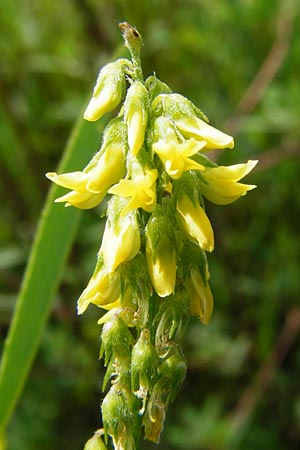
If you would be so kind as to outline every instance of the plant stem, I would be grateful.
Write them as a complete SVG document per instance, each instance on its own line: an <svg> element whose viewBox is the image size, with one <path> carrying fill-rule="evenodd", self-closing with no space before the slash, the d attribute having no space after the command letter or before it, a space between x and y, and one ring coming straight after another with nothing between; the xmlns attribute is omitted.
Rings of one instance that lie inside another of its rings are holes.
<svg viewBox="0 0 300 450"><path fill-rule="evenodd" d="M138 81L143 82L143 74L141 66L141 59L140 54L143 43L142 37L136 28L135 28L126 22L123 22L118 25L121 31L125 42L125 45L128 49L130 53L132 58L133 68L133 72L132 77L134 81Z"/></svg>

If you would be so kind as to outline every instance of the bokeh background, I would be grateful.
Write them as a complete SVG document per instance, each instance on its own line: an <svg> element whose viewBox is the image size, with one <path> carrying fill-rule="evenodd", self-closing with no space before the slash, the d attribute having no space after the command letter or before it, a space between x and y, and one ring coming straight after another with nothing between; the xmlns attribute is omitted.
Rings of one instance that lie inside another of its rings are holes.
<svg viewBox="0 0 300 450"><path fill-rule="evenodd" d="M219 163L231 164L253 159L260 159L256 171L246 179L259 187L236 203L225 207L207 204L208 213L215 230L216 250L209 257L211 284L215 298L215 311L210 324L206 326L191 318L186 331L184 349L188 362L188 374L179 395L169 410L159 449L168 450L289 450L298 449L300 444L300 278L299 274L300 252L299 126L300 122L300 49L299 4L297 0L183 0L112 0L34 0L20 1L2 0L0 6L0 183L1 203L0 226L0 350L8 330L29 252L49 185L43 173L55 170L75 121L82 112L100 67L125 52L117 23L125 20L136 26L144 37L143 66L145 75L155 73L175 91L186 95L209 116L211 124L236 137L236 149L217 154ZM100 424L99 411L103 365L98 361L99 341L98 311L93 307L83 316L76 316L76 300L92 273L100 241L99 212L95 209L84 213L30 376L9 428L8 450L79 450ZM140 448L151 450L157 446L142 441Z"/></svg>

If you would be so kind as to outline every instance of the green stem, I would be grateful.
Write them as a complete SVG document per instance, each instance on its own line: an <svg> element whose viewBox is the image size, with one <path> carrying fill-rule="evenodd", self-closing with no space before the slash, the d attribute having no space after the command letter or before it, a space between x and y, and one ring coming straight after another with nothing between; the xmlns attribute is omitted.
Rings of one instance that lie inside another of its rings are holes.
<svg viewBox="0 0 300 450"><path fill-rule="evenodd" d="M137 29L132 26L127 22L119 23L119 29L120 27L125 43L125 45L128 49L131 55L133 66L133 70L132 77L134 81L144 82L143 75L141 64L141 59L140 55L143 44L142 36L140 34Z"/></svg>

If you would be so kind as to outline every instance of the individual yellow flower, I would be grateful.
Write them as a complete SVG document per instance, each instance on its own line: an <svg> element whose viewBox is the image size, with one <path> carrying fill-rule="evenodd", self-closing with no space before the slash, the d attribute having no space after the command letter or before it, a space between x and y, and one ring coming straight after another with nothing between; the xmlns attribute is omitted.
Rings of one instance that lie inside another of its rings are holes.
<svg viewBox="0 0 300 450"><path fill-rule="evenodd" d="M171 117L176 126L185 137L192 138L202 141L206 141L205 149L213 149L234 148L234 141L232 137L209 125L198 117L200 112L186 97L176 93L170 94L161 94L156 97L152 104L152 109L156 115L162 112L167 116Z"/></svg>
<svg viewBox="0 0 300 450"><path fill-rule="evenodd" d="M90 303L92 303L100 307L105 308L117 301L120 295L120 278L118 272L108 273L103 261L102 255L99 255L97 265L93 275L90 280L87 286L82 293L78 300L77 307L78 314L82 314L87 308Z"/></svg>
<svg viewBox="0 0 300 450"><path fill-rule="evenodd" d="M148 101L148 92L144 85L141 82L137 81L132 84L128 90L124 104L124 119L128 127L128 141L129 147L133 155L137 155L144 142L145 132L148 120L148 108L149 110Z"/></svg>
<svg viewBox="0 0 300 450"><path fill-rule="evenodd" d="M101 202L105 196L110 186L124 176L125 172L126 135L125 124L119 119L115 119L110 122L104 134L103 143L100 150L82 172L78 171L58 175L55 173L47 173L46 177L60 186L71 189L72 191L63 196L56 199L55 202L65 202L67 206L74 206L78 208L85 209L93 208Z"/></svg>
<svg viewBox="0 0 300 450"><path fill-rule="evenodd" d="M189 197L184 194L179 197L177 204L177 210L179 214L179 217L187 234L193 239L197 241L199 245L203 250L211 252L214 248L214 236L211 224L203 208L199 205L195 206L189 198Z"/></svg>
<svg viewBox="0 0 300 450"><path fill-rule="evenodd" d="M124 65L130 65L129 61L125 59L120 59L112 63L109 63L100 70L94 90L93 95L84 113L84 119L91 121L95 121L102 117L105 113L114 109L121 101L125 91L126 85L125 78Z"/></svg>
<svg viewBox="0 0 300 450"><path fill-rule="evenodd" d="M212 314L214 301L212 293L210 288L208 282L204 283L202 276L198 269L194 268L190 271L190 275L186 278L185 283L187 289L190 296L190 310L191 314L198 317L204 324L208 323L210 319ZM207 274L207 279L209 278L209 274Z"/></svg>
<svg viewBox="0 0 300 450"><path fill-rule="evenodd" d="M201 175L204 181L201 185L201 189L202 193L207 199L216 204L225 205L233 202L242 196L246 195L247 191L254 189L257 186L239 183L237 182L249 173L254 168L258 161L249 160L247 163L237 164L229 166L220 166L213 168L207 168Z"/></svg>
<svg viewBox="0 0 300 450"><path fill-rule="evenodd" d="M189 158L197 153L206 146L206 141L200 142L192 138L191 139L179 141L178 136L171 121L163 116L156 119L154 127L154 134L158 139L153 143L152 147L153 151L157 154L164 165L166 171L171 178L176 179L181 178L183 171L194 170L204 170L204 166Z"/></svg>
<svg viewBox="0 0 300 450"><path fill-rule="evenodd" d="M146 169L143 171L141 167L132 173L132 179L130 180L123 179L117 184L113 186L109 189L108 193L131 199L123 209L122 214L126 214L134 209L143 208L146 212L151 212L154 208L156 204L156 180L158 176L158 172L157 169Z"/></svg>
<svg viewBox="0 0 300 450"><path fill-rule="evenodd" d="M146 258L148 270L152 284L157 294L161 297L165 297L175 292L176 272L176 251L172 242L166 237L162 236L154 249L152 249L148 238L146 242Z"/></svg>
<svg viewBox="0 0 300 450"><path fill-rule="evenodd" d="M104 263L108 273L111 273L122 263L130 260L136 256L140 247L140 233L135 215L131 214L132 215L121 215L112 223L108 220L105 227L100 252L103 256Z"/></svg>
<svg viewBox="0 0 300 450"><path fill-rule="evenodd" d="M46 177L55 183L59 185L73 190L63 196L56 199L55 202L65 202L65 206L73 206L82 209L89 209L94 207L100 203L106 195L106 191L101 192L97 194L91 192L86 189L86 185L89 177L87 173L77 171L58 175L55 172L46 174Z"/></svg>

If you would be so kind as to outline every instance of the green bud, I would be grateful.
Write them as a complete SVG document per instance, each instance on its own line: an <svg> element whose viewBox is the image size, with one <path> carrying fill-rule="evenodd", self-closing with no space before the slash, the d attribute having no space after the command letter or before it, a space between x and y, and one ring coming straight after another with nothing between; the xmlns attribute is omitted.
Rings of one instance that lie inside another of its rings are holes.
<svg viewBox="0 0 300 450"><path fill-rule="evenodd" d="M161 81L154 75L152 75L147 78L145 82L145 85L148 90L150 98L150 102L151 101L156 97L161 94L168 94L172 92L168 85Z"/></svg>
<svg viewBox="0 0 300 450"><path fill-rule="evenodd" d="M157 443L159 442L160 435L163 429L166 411L166 409L176 396L179 389L185 377L187 368L186 360L185 359L180 348L173 346L171 355L163 362L159 368L159 378L152 390L143 419L143 423L145 430L145 438Z"/></svg>
<svg viewBox="0 0 300 450"><path fill-rule="evenodd" d="M151 336L148 329L143 329L138 340L134 346L132 351L131 368L131 387L137 397L143 399L143 405L140 411L141 416L144 412L147 398L155 379L157 372L158 358L154 347L151 342Z"/></svg>
<svg viewBox="0 0 300 450"><path fill-rule="evenodd" d="M138 413L138 401L131 391L129 387L121 383L118 382L112 385L102 404L102 415L105 432L108 435L112 438L115 450L135 450L135 440L139 437L140 425L140 419Z"/></svg>
<svg viewBox="0 0 300 450"><path fill-rule="evenodd" d="M83 450L107 450L107 448L103 441L101 437L103 434L104 433L103 430L99 430L94 433L94 434L86 443Z"/></svg>
<svg viewBox="0 0 300 450"><path fill-rule="evenodd" d="M156 330L155 335L155 347L160 357L165 357L169 352L171 348L169 341L175 337L180 337L184 330L188 317L189 297L185 289L177 289L175 295L168 297L162 301L158 312L153 324Z"/></svg>
<svg viewBox="0 0 300 450"><path fill-rule="evenodd" d="M101 340L100 359L105 355L104 364L107 365L111 358L121 357L120 358L128 356L130 353L130 348L133 342L133 338L131 333L126 325L122 319L118 316L114 316L108 321L104 324L101 335Z"/></svg>
<svg viewBox="0 0 300 450"><path fill-rule="evenodd" d="M167 406L174 400L184 379L186 375L187 365L186 360L179 346L173 346L171 350L171 354L167 358L161 365L159 368L159 379L157 382L155 390L164 404Z"/></svg>

